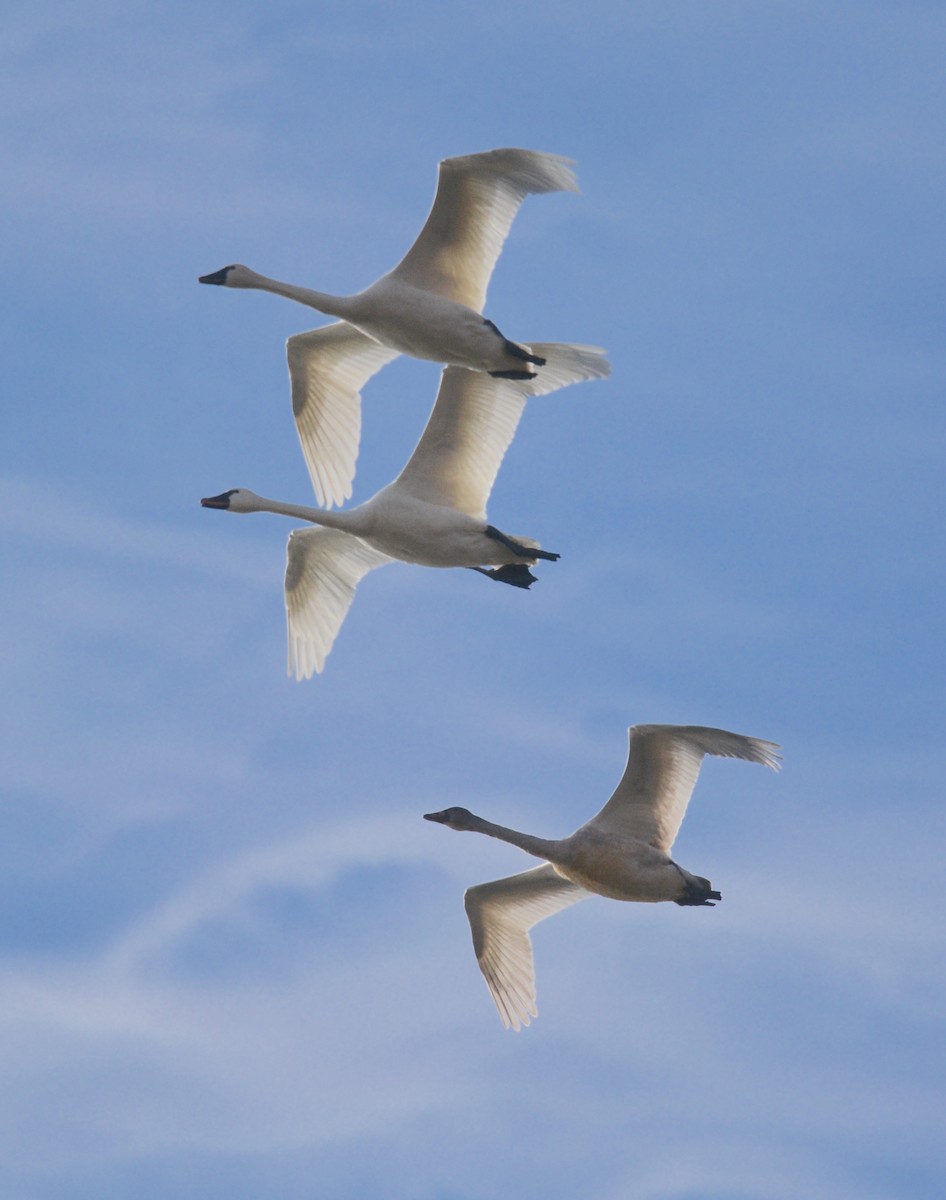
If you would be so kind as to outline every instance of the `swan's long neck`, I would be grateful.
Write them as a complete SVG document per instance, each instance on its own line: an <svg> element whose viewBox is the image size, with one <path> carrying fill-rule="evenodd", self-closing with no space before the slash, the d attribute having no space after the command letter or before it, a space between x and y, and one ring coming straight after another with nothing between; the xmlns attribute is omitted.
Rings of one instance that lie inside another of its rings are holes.
<svg viewBox="0 0 946 1200"><path fill-rule="evenodd" d="M555 862L558 856L559 842L537 837L495 824L474 815L469 829L514 845L527 853L545 860Z"/></svg>
<svg viewBox="0 0 946 1200"><path fill-rule="evenodd" d="M326 527L350 530L352 523L350 513L334 512L312 507L292 504L270 499L265 497L258 497L250 511L263 511L300 519Z"/></svg>
<svg viewBox="0 0 946 1200"><path fill-rule="evenodd" d="M313 290L272 279L247 270L245 274L245 281L241 286L263 290L291 299L328 315L344 318L352 311L349 298Z"/></svg>

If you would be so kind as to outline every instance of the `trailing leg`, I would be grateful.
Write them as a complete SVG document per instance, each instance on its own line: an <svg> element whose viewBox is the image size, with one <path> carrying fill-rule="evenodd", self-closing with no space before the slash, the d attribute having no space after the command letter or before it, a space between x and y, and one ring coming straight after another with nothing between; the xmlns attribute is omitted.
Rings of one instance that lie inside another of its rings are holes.
<svg viewBox="0 0 946 1200"><path fill-rule="evenodd" d="M556 561L560 558L559 554L543 550L537 547L527 546L506 535L492 525L487 525L485 531L486 535L502 544L519 556L533 561L540 559L551 561Z"/></svg>
<svg viewBox="0 0 946 1200"><path fill-rule="evenodd" d="M547 360L543 357L535 355L523 347L506 338L491 320L484 319L484 323L498 335L503 340L505 352L512 357L539 366L544 366ZM502 377L510 377L507 373L499 372L490 372L491 375ZM534 377L534 372L526 377Z"/></svg>
<svg viewBox="0 0 946 1200"><path fill-rule="evenodd" d="M714 906L715 902L721 901L722 897L720 892L713 890L710 881L702 877L697 877L686 872L675 863L671 861L671 865L676 868L684 882L684 892L682 897L673 901L680 906Z"/></svg>
<svg viewBox="0 0 946 1200"><path fill-rule="evenodd" d="M529 589L532 583L537 582L537 577L530 572L527 566L520 564L509 564L498 568L489 569L478 567L469 568L497 581L509 584L513 586L525 589Z"/></svg>

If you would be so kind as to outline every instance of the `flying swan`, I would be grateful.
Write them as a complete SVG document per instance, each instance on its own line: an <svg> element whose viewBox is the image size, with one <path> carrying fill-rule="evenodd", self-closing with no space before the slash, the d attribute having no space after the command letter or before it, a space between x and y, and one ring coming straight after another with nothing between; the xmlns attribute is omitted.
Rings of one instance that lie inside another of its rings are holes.
<svg viewBox="0 0 946 1200"><path fill-rule="evenodd" d="M336 296L269 279L238 263L199 278L200 283L265 290L289 298L343 321L289 338L287 348L293 409L300 441L319 505L331 507L350 498L360 434L360 390L369 378L400 353L515 379L529 379L546 364L555 347L525 346L509 341L481 314L490 277L519 206L527 194L579 189L568 158L523 149L507 148L442 160L433 205L417 240L397 267L365 290L353 296Z"/></svg>
<svg viewBox="0 0 946 1200"><path fill-rule="evenodd" d="M500 582L527 589L536 578L528 569L540 559L555 561L560 555L541 549L533 539L507 535L486 521L486 505L498 468L516 430L528 394L554 390L574 382L606 376L610 368L597 347L572 347L568 356L558 355L554 370L526 383L509 382L457 367L445 367L435 405L413 454L397 479L366 502L350 510L335 512L269 500L241 487L201 501L202 506L242 513L264 511L300 518L323 528L294 530L288 541L285 586L288 632L288 670L301 680L321 670L353 599L358 582L369 571L396 559L431 567L469 567Z"/></svg>
<svg viewBox="0 0 946 1200"><path fill-rule="evenodd" d="M619 900L647 902L672 901L681 906L711 906L722 897L707 879L690 874L669 856L706 754L744 759L779 770L778 744L714 728L670 725L639 725L629 729L629 752L624 775L603 810L573 834L561 840L538 838L491 823L457 806L424 817L457 830L473 830L504 841L546 861L545 865L468 889L464 896L477 960L505 1027L518 1029L537 1016L532 948L528 930L541 920L594 893Z"/></svg>

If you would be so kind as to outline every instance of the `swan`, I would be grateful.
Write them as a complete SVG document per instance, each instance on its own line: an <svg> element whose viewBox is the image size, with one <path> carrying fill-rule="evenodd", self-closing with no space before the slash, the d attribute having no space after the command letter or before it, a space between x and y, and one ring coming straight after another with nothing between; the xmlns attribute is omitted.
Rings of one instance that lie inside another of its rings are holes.
<svg viewBox="0 0 946 1200"><path fill-rule="evenodd" d="M509 148L442 160L432 208L416 241L397 267L365 290L353 296L336 296L267 278L238 263L199 277L200 283L273 292L339 318L341 322L288 338L287 351L293 409L300 439L319 505L329 507L349 499L360 432L360 390L367 380L400 353L486 372L501 378L528 379L547 364L547 350L508 341L482 313L490 276L519 206L526 194L579 189L568 158L529 150Z"/></svg>
<svg viewBox="0 0 946 1200"><path fill-rule="evenodd" d="M425 819L459 830L470 830L498 838L546 861L545 865L467 889L465 901L476 957L505 1027L519 1029L537 1015L532 950L528 930L539 921L592 894L628 901L672 901L681 906L711 906L722 898L707 879L689 873L669 856L706 754L738 758L779 770L778 744L714 728L670 725L640 725L629 728L629 750L625 771L612 796L598 814L567 838L549 841L490 823L459 806L425 815Z"/></svg>
<svg viewBox="0 0 946 1200"><path fill-rule="evenodd" d="M500 464L515 431L531 387L533 394L608 374L604 352L595 347L572 347L570 356L557 355L553 372L527 384L513 383L456 367L445 367L435 404L420 440L400 475L371 499L347 511L331 511L270 500L240 487L200 501L204 507L242 513L264 511L300 518L321 528L293 530L288 542L285 586L288 632L288 669L299 681L321 670L352 601L358 583L366 573L395 559L431 567L469 567L497 581L527 589L536 578L528 569L540 559L555 561L560 555L541 549L536 541L504 533L486 521L486 503Z"/></svg>

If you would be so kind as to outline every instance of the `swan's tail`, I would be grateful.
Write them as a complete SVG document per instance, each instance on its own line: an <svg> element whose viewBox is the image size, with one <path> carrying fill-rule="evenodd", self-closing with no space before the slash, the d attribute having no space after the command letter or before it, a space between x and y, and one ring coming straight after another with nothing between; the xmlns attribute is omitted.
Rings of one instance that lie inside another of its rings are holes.
<svg viewBox="0 0 946 1200"><path fill-rule="evenodd" d="M544 361L534 378L520 381L517 385L525 395L533 396L546 394L573 383L609 377L612 368L606 357L606 352L600 347L588 345L549 343L531 343L528 348L534 362Z"/></svg>

